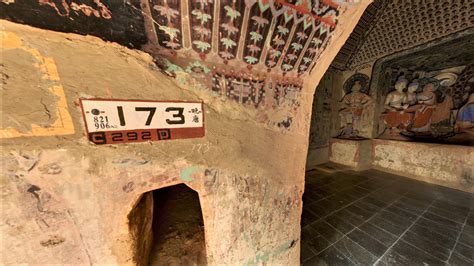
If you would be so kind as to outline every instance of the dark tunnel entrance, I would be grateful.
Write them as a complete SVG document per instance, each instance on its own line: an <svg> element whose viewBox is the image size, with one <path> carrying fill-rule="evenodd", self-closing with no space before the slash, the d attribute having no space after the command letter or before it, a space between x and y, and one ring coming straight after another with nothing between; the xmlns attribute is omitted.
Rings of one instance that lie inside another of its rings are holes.
<svg viewBox="0 0 474 266"><path fill-rule="evenodd" d="M137 264L142 265L199 265L206 264L206 253L204 233L204 226L201 208L198 193L183 184L180 184L155 190L144 194L136 206L129 215L130 228L133 239L135 243L135 254L134 259Z"/></svg>

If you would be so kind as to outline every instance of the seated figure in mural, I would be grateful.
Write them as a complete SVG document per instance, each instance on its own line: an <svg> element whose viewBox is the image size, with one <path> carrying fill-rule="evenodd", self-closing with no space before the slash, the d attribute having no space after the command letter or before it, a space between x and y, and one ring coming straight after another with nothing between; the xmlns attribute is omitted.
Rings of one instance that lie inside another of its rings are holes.
<svg viewBox="0 0 474 266"><path fill-rule="evenodd" d="M404 111L409 107L408 100L408 95L404 91L407 86L408 82L404 77L400 77L395 84L395 90L389 93L388 94L385 100L384 107L386 111L382 114L383 120L385 124L390 131L390 133L397 133L401 130L406 130L412 119L413 115Z"/></svg>
<svg viewBox="0 0 474 266"><path fill-rule="evenodd" d="M458 77L456 74L448 72L444 72L439 74L434 77L435 81L439 82L438 88L439 96L435 109L431 118L431 128L432 134L437 136L454 134L453 126L452 111L454 108L454 103L452 95L453 94L453 90L452 86L457 82Z"/></svg>
<svg viewBox="0 0 474 266"><path fill-rule="evenodd" d="M341 117L341 121L342 127L340 136L343 137L355 138L359 138L359 123L362 117L365 107L371 103L371 98L366 94L361 91L362 85L360 80L355 80L353 83L349 93L345 95L341 101L344 107L338 112Z"/></svg>
<svg viewBox="0 0 474 266"><path fill-rule="evenodd" d="M466 104L459 109L457 116L456 125L455 124L456 132L459 133L463 132L469 134L474 135L474 93L471 93Z"/></svg>
<svg viewBox="0 0 474 266"><path fill-rule="evenodd" d="M410 126L410 131L415 132L426 132L430 131L431 122L431 118L436 107L437 101L437 97L434 92L437 88L435 81L431 81L424 85L421 93L417 94L416 98L418 103L412 106L411 106L404 111L407 113L414 113L414 116Z"/></svg>
<svg viewBox="0 0 474 266"><path fill-rule="evenodd" d="M408 86L407 97L407 101L408 105L413 105L417 103L417 91L419 86L418 81L418 80L414 79Z"/></svg>
<svg viewBox="0 0 474 266"><path fill-rule="evenodd" d="M449 95L445 95L444 100L439 103L435 91L439 88L440 84L438 80L430 77L426 82L421 93L416 95L417 102L416 104L406 109L405 112L410 113L414 113L413 119L409 127L409 131L416 133L432 133L433 127L439 128L445 120L449 120L451 109L453 108L452 99Z"/></svg>

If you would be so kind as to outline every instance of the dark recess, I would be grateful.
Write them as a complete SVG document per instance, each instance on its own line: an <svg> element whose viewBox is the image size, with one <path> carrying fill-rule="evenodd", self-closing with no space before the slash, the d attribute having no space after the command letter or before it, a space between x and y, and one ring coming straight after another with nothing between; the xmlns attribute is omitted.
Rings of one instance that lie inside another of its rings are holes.
<svg viewBox="0 0 474 266"><path fill-rule="evenodd" d="M38 0L23 0L8 4L0 3L0 18L40 28L69 33L70 32L85 35L93 35L107 41L116 42L130 48L139 48L147 42L144 24L144 19L141 13L140 0L103 0L102 3L110 10L112 19L98 18L93 15L87 16L81 12L74 11L70 7L68 16L60 16L53 7L45 4L40 5ZM75 3L79 5L84 4L96 9L98 9L97 5L91 0L65 0L64 2L68 4ZM61 0L55 0L53 1L61 13L66 14Z"/></svg>

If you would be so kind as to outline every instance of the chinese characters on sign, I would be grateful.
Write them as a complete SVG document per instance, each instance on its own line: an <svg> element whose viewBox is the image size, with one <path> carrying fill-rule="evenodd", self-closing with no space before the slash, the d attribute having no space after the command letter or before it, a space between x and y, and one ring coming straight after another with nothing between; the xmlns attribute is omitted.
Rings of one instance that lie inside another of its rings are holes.
<svg viewBox="0 0 474 266"><path fill-rule="evenodd" d="M118 143L152 141L171 139L198 138L204 136L203 105L201 102L169 102L147 101L111 100L96 99L81 99L81 105L87 132L89 140L96 144L114 144Z"/></svg>

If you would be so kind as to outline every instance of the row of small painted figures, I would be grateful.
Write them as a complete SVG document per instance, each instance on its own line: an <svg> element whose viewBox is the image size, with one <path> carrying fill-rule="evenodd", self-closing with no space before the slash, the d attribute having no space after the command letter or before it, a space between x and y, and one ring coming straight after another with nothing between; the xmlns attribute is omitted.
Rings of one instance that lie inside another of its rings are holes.
<svg viewBox="0 0 474 266"><path fill-rule="evenodd" d="M384 111L380 117L380 121L385 127L384 133L388 130L387 134L396 135L401 134L408 137L415 136L444 136L462 132L470 134L474 134L474 93L470 94L465 105L458 110L454 110L452 97L448 93L444 93L443 98L439 97L436 91L442 86L446 88L453 85L454 81L441 77L416 79L410 82L402 76L395 82L395 90L387 94L384 103ZM343 97L342 102L343 107L339 112L342 124L340 137L359 138L361 127L360 123L368 113L364 110L373 100L365 93L361 92L362 87L360 81L356 80L350 89L350 92Z"/></svg>
<svg viewBox="0 0 474 266"><path fill-rule="evenodd" d="M466 104L458 110L454 110L453 101L452 96L447 91L436 93L441 87L448 88L455 83L455 79L445 78L446 74L442 74L433 78L425 78L419 81L415 79L410 84L404 77L400 77L395 84L395 90L389 93L386 98L384 103L385 111L381 116L384 123L390 134L395 134L400 133L406 136L422 136L424 135L437 137L438 136L442 137L462 132L473 133L473 128L474 94L471 94Z"/></svg>

